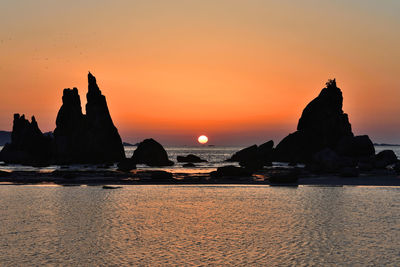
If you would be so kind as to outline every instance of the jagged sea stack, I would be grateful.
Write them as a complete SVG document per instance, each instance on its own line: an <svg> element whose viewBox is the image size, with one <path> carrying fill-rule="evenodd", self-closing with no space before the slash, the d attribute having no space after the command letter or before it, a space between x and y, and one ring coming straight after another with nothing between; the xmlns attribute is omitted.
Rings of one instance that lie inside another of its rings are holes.
<svg viewBox="0 0 400 267"><path fill-rule="evenodd" d="M96 82L96 78L89 72L88 77L88 88L86 110L86 116L82 112L80 98L77 89L64 89L63 94L63 104L58 113L56 121L56 128L54 132L57 161L61 163L95 163L114 162L119 161L125 158L124 150L120 136L117 129L114 125L109 112L105 96L101 92Z"/></svg>
<svg viewBox="0 0 400 267"><path fill-rule="evenodd" d="M276 147L274 157L276 161L299 162L306 162L310 160L315 153L325 148L329 148L337 152L346 151L346 153L355 154L360 157L373 155L375 153L372 143L367 136L361 137L354 137L348 116L342 109L343 103L343 98L341 90L337 87L335 79L327 81L325 89L324 87L319 95L306 106L298 123L297 131L284 138ZM365 143L362 139L367 139ZM356 149L358 151L350 151ZM359 147L360 142L362 147Z"/></svg>
<svg viewBox="0 0 400 267"><path fill-rule="evenodd" d="M41 165L47 165L51 159L52 153L52 141L51 137L44 135L39 128L34 116L33 115L30 123L23 114L21 117L18 113L14 114L13 127L11 137L11 143L6 144L0 154L0 160L10 163Z"/></svg>

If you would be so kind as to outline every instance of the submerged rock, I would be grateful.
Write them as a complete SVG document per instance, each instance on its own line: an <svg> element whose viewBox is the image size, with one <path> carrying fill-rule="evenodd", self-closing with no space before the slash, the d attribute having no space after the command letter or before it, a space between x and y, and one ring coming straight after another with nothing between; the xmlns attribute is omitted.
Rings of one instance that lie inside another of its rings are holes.
<svg viewBox="0 0 400 267"><path fill-rule="evenodd" d="M132 160L137 164L145 164L149 166L171 166L175 163L168 159L168 155L162 145L153 139L145 139L145 140L138 144L137 149L133 152Z"/></svg>
<svg viewBox="0 0 400 267"><path fill-rule="evenodd" d="M82 112L81 103L77 88L69 89L64 89L62 98L63 103L58 113L56 121L56 128L54 132L56 157L58 162L63 163L99 163L120 161L125 158L124 150L120 136L110 116L105 96L101 92L96 82L96 78L89 72L88 77L88 88L86 110L86 116Z"/></svg>
<svg viewBox="0 0 400 267"><path fill-rule="evenodd" d="M318 152L313 155L313 160L312 162L317 165L317 166L321 171L325 171L330 172L338 170L340 166L340 158L337 154L336 152L329 148L326 148Z"/></svg>
<svg viewBox="0 0 400 267"><path fill-rule="evenodd" d="M184 164L181 166L185 168L196 167L196 165L192 163L187 163L185 164Z"/></svg>
<svg viewBox="0 0 400 267"><path fill-rule="evenodd" d="M217 167L217 171L211 172L210 176L218 178L221 177L248 177L252 176L252 173L248 170L243 168L230 165L228 166Z"/></svg>
<svg viewBox="0 0 400 267"><path fill-rule="evenodd" d="M119 189L123 187L119 186L114 186L104 185L103 184L102 189Z"/></svg>
<svg viewBox="0 0 400 267"><path fill-rule="evenodd" d="M9 172L0 170L0 177L7 177L11 175L11 173Z"/></svg>
<svg viewBox="0 0 400 267"><path fill-rule="evenodd" d="M190 154L186 156L177 156L177 161L179 162L196 163L207 162L207 160L202 159L199 157L195 155L191 154Z"/></svg>
<svg viewBox="0 0 400 267"><path fill-rule="evenodd" d="M355 167L346 167L340 170L340 176L343 177L358 177L359 175L359 169L358 169Z"/></svg>
<svg viewBox="0 0 400 267"><path fill-rule="evenodd" d="M374 163L376 168L384 168L388 166L389 165L394 164L398 162L397 156L395 154L392 150L384 150L380 152L375 156L375 163Z"/></svg>
<svg viewBox="0 0 400 267"><path fill-rule="evenodd" d="M52 141L51 137L45 136L39 128L34 116L33 115L30 123L27 119L26 120L24 115L14 114L13 127L11 138L11 143L6 144L0 153L0 160L1 160L7 163L32 164L43 165L48 165L52 155Z"/></svg>
<svg viewBox="0 0 400 267"><path fill-rule="evenodd" d="M366 160L358 162L358 167L359 171L364 172L369 172L373 170L374 168L374 164L373 160L369 160L371 159L367 160Z"/></svg>
<svg viewBox="0 0 400 267"><path fill-rule="evenodd" d="M136 169L136 165L134 161L135 160L129 159L123 159L123 160L119 162L117 166L119 171L128 172L134 169Z"/></svg>
<svg viewBox="0 0 400 267"><path fill-rule="evenodd" d="M400 174L400 161L399 161L396 163L395 164L393 168L394 171L398 174Z"/></svg>
<svg viewBox="0 0 400 267"><path fill-rule="evenodd" d="M271 185L282 185L289 184L287 185L293 184L297 184L299 176L299 171L296 169L290 169L292 170L280 171L269 175L268 180L269 181Z"/></svg>
<svg viewBox="0 0 400 267"><path fill-rule="evenodd" d="M336 152L329 148L326 148L314 154L312 160L309 164L314 165L312 171L313 172L328 172L335 173L340 172L341 169L349 167L354 167L357 165L357 161L355 159L348 157L338 155Z"/></svg>
<svg viewBox="0 0 400 267"><path fill-rule="evenodd" d="M154 180L173 180L173 174L165 171L152 171L150 174L151 179Z"/></svg>
<svg viewBox="0 0 400 267"><path fill-rule="evenodd" d="M290 134L281 141L275 149L274 158L279 161L292 162L305 162L312 159L313 154L325 148L329 148L334 149L341 139L349 137L353 137L351 126L348 119L348 115L344 113L342 109L343 101L342 92L336 85L336 79L327 81L325 88L320 92L319 96L310 102L303 111L302 115L299 120L296 132Z"/></svg>

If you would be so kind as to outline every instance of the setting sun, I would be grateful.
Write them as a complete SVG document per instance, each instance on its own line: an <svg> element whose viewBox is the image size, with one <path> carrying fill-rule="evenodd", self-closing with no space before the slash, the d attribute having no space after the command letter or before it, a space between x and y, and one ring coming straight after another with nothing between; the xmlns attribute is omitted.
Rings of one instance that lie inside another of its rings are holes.
<svg viewBox="0 0 400 267"><path fill-rule="evenodd" d="M204 135L202 135L198 137L198 141L200 144L204 144L208 142L208 137Z"/></svg>

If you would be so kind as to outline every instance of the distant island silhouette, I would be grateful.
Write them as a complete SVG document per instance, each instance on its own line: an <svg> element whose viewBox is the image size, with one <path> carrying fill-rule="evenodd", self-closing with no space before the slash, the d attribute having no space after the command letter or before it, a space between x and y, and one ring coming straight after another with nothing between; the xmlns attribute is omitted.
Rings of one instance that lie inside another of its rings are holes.
<svg viewBox="0 0 400 267"><path fill-rule="evenodd" d="M386 170L389 165L393 172L400 173L400 164L393 150L385 150L375 155L375 148L368 135L354 136L348 115L343 111L343 97L341 89L337 87L336 79L329 80L318 96L305 107L298 122L297 130L287 136L274 147L273 139L261 145L254 145L236 152L226 162L238 162L239 166L222 166L205 176L207 181L244 177L251 180L254 173L267 173L271 183L294 183L298 181L298 177L307 173L322 174L333 174L345 177L357 177L362 173L370 173L376 170ZM34 116L28 121L24 115L14 114L11 142L6 144L0 153L0 160L7 164L16 163L37 166L46 166L52 164L73 164L77 163L110 165L116 163L120 172L127 173L135 169L137 164L145 164L152 167L173 166L174 162L170 160L163 146L152 138L146 139L138 144L131 158L126 158L123 145L132 145L123 143L110 115L105 97L101 92L93 75L89 72L86 110L86 114L82 113L81 101L77 88L63 90L62 105L58 113L54 133L42 133ZM200 157L190 154L177 157L178 162L185 162L185 167L196 167L194 163L205 162ZM151 173L152 179L167 181L172 175L166 172ZM292 168L280 170L271 167L273 162L287 162ZM303 164L304 168L294 167Z"/></svg>
<svg viewBox="0 0 400 267"><path fill-rule="evenodd" d="M374 143L374 146L400 146L400 144L394 144L380 143Z"/></svg>

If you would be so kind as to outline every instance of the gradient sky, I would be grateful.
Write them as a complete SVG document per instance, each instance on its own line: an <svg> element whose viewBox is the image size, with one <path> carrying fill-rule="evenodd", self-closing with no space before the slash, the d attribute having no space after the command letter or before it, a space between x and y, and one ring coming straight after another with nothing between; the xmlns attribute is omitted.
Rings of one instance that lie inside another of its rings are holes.
<svg viewBox="0 0 400 267"><path fill-rule="evenodd" d="M95 75L102 91L106 96L113 120L124 140L134 142L151 136L165 144L195 144L198 134L208 134L211 144L230 145L249 145L273 139L276 143L289 133L295 131L302 110L309 101L316 97L328 78L335 78L344 95L344 111L348 114L355 134L369 134L374 142L400 142L400 0L270 1L265 0L139 1L106 1L0 0L0 130L11 130L13 112L24 113L28 116L35 115L43 132L55 129L55 119L61 103L62 89L78 87L83 106L86 102L87 74L89 70Z"/></svg>

